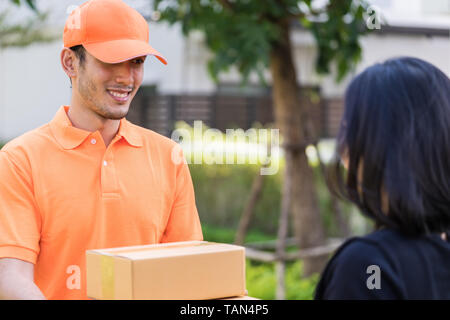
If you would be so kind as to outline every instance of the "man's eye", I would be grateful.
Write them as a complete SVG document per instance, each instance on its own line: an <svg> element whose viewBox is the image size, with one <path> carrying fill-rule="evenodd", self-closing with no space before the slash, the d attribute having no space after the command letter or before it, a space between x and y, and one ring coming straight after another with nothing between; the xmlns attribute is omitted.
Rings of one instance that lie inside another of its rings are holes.
<svg viewBox="0 0 450 320"><path fill-rule="evenodd" d="M144 60L142 59L136 59L132 61L136 64L140 64L144 63Z"/></svg>

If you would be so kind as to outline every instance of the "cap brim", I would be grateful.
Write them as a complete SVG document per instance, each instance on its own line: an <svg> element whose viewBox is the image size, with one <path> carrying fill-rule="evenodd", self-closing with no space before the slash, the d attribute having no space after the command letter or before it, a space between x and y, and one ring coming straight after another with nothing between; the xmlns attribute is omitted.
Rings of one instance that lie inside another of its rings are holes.
<svg viewBox="0 0 450 320"><path fill-rule="evenodd" d="M166 59L146 42L139 40L134 40L125 39L121 40L115 40L98 43L82 44L88 52L96 58L106 63L118 63L133 59L141 56L152 55L159 59L163 64L167 64Z"/></svg>

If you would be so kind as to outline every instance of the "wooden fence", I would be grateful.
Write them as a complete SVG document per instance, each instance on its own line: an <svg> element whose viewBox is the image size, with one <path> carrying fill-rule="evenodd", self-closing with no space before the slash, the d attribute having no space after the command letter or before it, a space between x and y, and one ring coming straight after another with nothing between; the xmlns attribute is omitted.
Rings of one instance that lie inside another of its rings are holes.
<svg viewBox="0 0 450 320"><path fill-rule="evenodd" d="M263 125L267 125L274 122L272 99L271 95L256 96L222 95L216 94L208 95L190 94L170 95L148 94L138 94L133 101L127 119L134 123L152 130L169 137L172 132L177 121L184 121L191 125L196 120L200 120L209 127L224 131L228 128L241 128L245 130L252 127L257 122ZM317 131L322 138L334 137L337 133L342 112L342 99L321 99L314 89L304 90L299 100L312 116L313 122Z"/></svg>

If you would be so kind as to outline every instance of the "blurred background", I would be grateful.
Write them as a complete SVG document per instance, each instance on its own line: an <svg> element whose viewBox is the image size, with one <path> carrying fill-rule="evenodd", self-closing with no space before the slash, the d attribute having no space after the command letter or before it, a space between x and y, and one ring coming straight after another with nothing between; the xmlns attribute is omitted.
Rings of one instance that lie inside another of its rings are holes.
<svg viewBox="0 0 450 320"><path fill-rule="evenodd" d="M397 56L413 56L426 60L450 75L450 0L295 1L231 0L179 1L123 0L147 18L150 29L150 44L168 59L167 67L151 56L146 60L144 81L127 117L132 122L170 137L176 127L191 130L195 120L201 120L206 127L219 129L224 135L227 128L280 128L282 137L282 153L276 159L280 169L275 175L260 176L261 164L190 164L198 208L206 240L242 244L248 248L247 281L249 295L264 299L311 299L324 263L340 243L349 237L366 234L372 231L373 225L359 213L357 208L330 195L325 182L325 167L333 157L334 143L343 110L345 88L354 75L371 65ZM70 82L60 66L63 27L70 12L85 1L67 0L38 0L34 1L2 0L0 4L0 145L51 120L60 105L70 105ZM302 127L300 136L292 135L290 129ZM302 167L302 154L308 163L307 168Z"/></svg>

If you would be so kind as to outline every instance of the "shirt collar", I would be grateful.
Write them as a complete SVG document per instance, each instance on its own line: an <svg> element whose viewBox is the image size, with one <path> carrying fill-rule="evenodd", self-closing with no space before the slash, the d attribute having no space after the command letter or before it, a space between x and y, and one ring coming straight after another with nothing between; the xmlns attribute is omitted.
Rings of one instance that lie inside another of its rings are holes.
<svg viewBox="0 0 450 320"><path fill-rule="evenodd" d="M73 149L81 145L86 138L91 134L91 132L74 127L68 117L67 112L69 110L69 106L61 106L50 123L50 127L55 138L60 145L65 149ZM133 126L124 117L120 121L119 129L117 135L124 138L130 145L137 147L142 147L143 145L142 138Z"/></svg>

